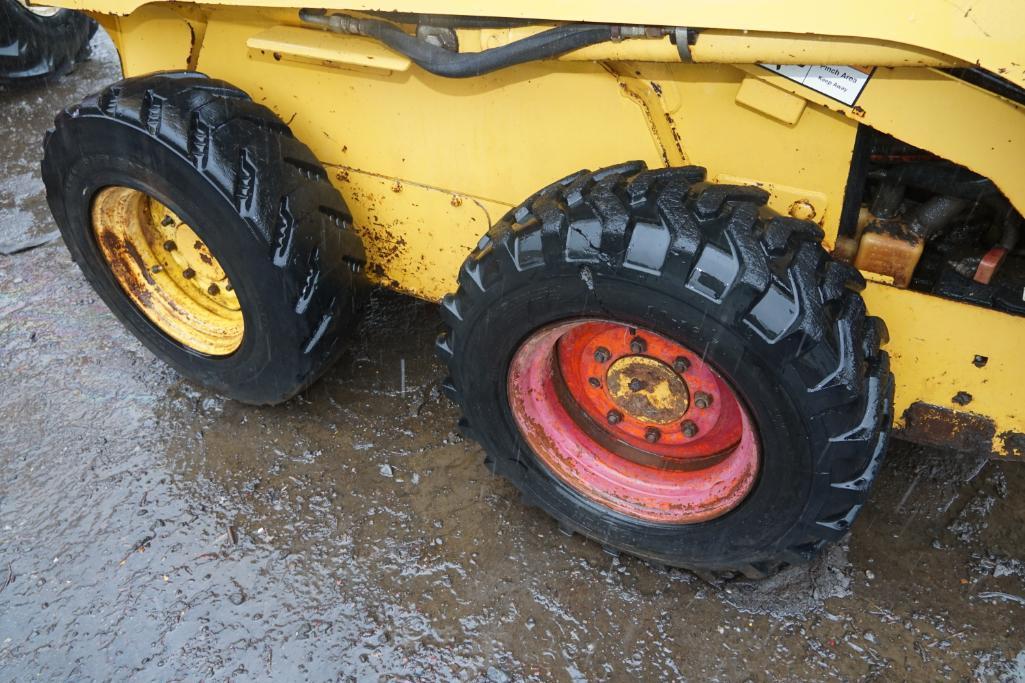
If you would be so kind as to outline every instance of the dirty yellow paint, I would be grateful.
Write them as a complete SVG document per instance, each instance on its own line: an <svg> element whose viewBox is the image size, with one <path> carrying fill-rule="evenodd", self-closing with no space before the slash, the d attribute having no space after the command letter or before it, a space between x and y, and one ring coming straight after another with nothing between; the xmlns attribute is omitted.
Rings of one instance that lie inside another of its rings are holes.
<svg viewBox="0 0 1025 683"><path fill-rule="evenodd" d="M736 102L768 115L784 123L792 125L797 123L808 102L803 98L773 86L759 79L752 77L746 77L736 95Z"/></svg>
<svg viewBox="0 0 1025 683"><path fill-rule="evenodd" d="M1025 431L1025 389L1021 359L1021 339L1025 322L1021 317L911 291L870 282L864 294L868 310L886 321L891 340L887 346L896 382L895 398L897 426L903 426L903 412L914 403L919 402L977 414L992 420L997 428L992 450L1003 455L1017 455L1008 440ZM971 395L971 401L961 406L952 400L960 391Z"/></svg>
<svg viewBox="0 0 1025 683"><path fill-rule="evenodd" d="M788 0L785 4L757 0L735 0L725 5L721 0L648 0L642 3L624 3L619 0L504 0L487 4L487 15L544 19L560 22L582 21L731 30L868 39L888 45L896 44L944 54L991 70L1020 85L1025 85L1025 41L1021 40L1021 26L1025 25L1025 3L1009 0L980 1L968 6L946 0L863 0L857 3L832 3L826 12L820 0ZM382 10L476 16L482 13L480 2L473 0L322 0L315 6L329 9ZM129 14L145 4L146 0L47 0L56 6L110 14ZM308 6L305 2L276 0L222 0L203 4L211 6L286 7L297 8Z"/></svg>
<svg viewBox="0 0 1025 683"><path fill-rule="evenodd" d="M368 275L376 282L400 291L422 297L424 292L442 292L441 296L452 289L455 275L463 261L483 234L510 209L511 205L406 181L398 183L393 179L346 167L327 166L329 173L354 215L354 228L363 240L368 256Z"/></svg>
<svg viewBox="0 0 1025 683"><path fill-rule="evenodd" d="M321 30L286 26L276 26L247 39L252 57L278 61L283 59L325 66L357 67L382 71L386 73L407 71L411 65L410 59L386 48L379 42L369 38L347 37Z"/></svg>
<svg viewBox="0 0 1025 683"><path fill-rule="evenodd" d="M724 9L718 0L657 1L631 5L610 0L551 2L532 0L488 6L490 14L562 20L612 21L709 29L692 47L695 63L681 63L667 39L623 41L470 79L437 78L366 38L311 33L300 25L296 11L268 1L151 4L133 11L138 0L59 0L58 4L94 9L119 46L127 76L186 64L240 87L276 112L325 165L351 208L369 255L368 271L377 282L434 301L453 289L459 265L480 238L511 207L541 187L572 172L640 159L652 167L688 164L704 165L712 181L760 185L770 191L770 208L811 219L824 228L827 248L835 243L855 136L860 123L872 126L992 178L1019 210L1025 210L1025 109L928 66L979 62L1013 82L1025 84L1024 4L1000 0L964 10L941 0L876 1L840 4L823 13L820 2L793 0L785 5L741 0ZM916 400L946 407L959 389L974 396L967 409L995 421L997 451L1011 450L1000 434L1025 431L1025 417L1017 413L1025 372L1013 363L1012 341L1024 331L1023 319L886 286L878 276L865 293L870 312L887 319L897 380L897 417ZM856 53L859 65L878 67L854 106L842 104L752 63L850 57ZM372 8L477 15L480 5L463 0L375 0ZM504 44L524 30L459 31L465 51ZM991 358L982 370L970 363L976 354ZM132 12L114 18L102 12Z"/></svg>

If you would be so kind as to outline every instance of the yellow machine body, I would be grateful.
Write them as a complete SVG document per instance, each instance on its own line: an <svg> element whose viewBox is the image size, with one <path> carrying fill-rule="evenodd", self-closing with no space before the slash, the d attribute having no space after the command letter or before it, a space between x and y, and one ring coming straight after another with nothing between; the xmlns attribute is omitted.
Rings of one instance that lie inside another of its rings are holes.
<svg viewBox="0 0 1025 683"><path fill-rule="evenodd" d="M433 301L454 289L458 267L477 241L509 208L547 184L574 171L641 159L651 166L704 165L710 181L762 185L775 211L821 224L829 249L836 240L858 126L869 126L989 177L1019 211L1025 213L1025 107L951 75L943 69L978 65L1016 85L1025 86L1025 3L997 0L967 5L937 0L893 1L873 0L827 7L809 0L773 3L750 0L653 0L635 5L599 0L493 2L488 15L537 19L549 23L588 21L696 29L688 53L665 37L622 40L464 80L434 76L371 38L331 33L301 22L298 8L273 0L246 3L140 2L136 0L47 0L92 14L110 34L120 52L125 77L166 69L194 69L238 86L275 111L319 157L352 210L369 257L368 271L378 283ZM945 442L990 440L993 452L1012 457L1025 455L1025 368L1017 341L1025 336L1025 318L895 287L885 276L866 273L868 310L886 321L895 382L897 427L916 439ZM321 2L315 8L358 12L365 9L453 15L479 14L478 5L462 0L362 2ZM458 30L460 51L474 51L506 44L541 29L533 27ZM809 65L825 65L853 83L854 95L817 86Z"/></svg>

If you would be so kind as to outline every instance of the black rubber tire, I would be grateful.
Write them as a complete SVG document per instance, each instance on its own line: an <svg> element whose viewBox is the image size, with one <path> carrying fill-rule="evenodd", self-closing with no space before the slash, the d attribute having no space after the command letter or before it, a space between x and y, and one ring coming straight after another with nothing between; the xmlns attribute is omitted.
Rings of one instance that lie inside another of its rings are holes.
<svg viewBox="0 0 1025 683"><path fill-rule="evenodd" d="M145 345L183 375L228 397L251 404L275 404L288 399L313 382L344 349L339 340L351 329L362 288L363 247L351 226L351 215L319 162L275 114L229 84L192 72L172 72L123 80L59 114L46 138L42 172L50 208L75 261L109 307ZM217 257L234 286L242 306L245 332L240 348L226 357L205 356L183 346L158 329L123 292L98 248L91 228L90 207L96 191L111 184L141 189L165 204L191 226Z"/></svg>
<svg viewBox="0 0 1025 683"><path fill-rule="evenodd" d="M14 0L0 0L0 85L62 76L72 71L75 65L89 57L89 43L97 28L96 23L83 14L64 9L51 16L42 16L32 12Z"/></svg>
<svg viewBox="0 0 1025 683"><path fill-rule="evenodd" d="M666 565L708 570L732 570L759 577L785 564L807 561L827 542L842 538L864 503L884 455L891 421L893 382L887 354L879 349L887 335L881 320L867 316L860 293L865 283L854 268L831 259L821 247L822 231L813 223L780 217L763 206L768 195L759 188L704 184L704 169L693 167L648 171L638 161L594 173L581 172L549 186L506 215L480 242L460 271L458 292L445 298L442 308L446 328L437 346L452 375L442 386L464 411L463 432L483 445L490 469L512 481L527 502L549 512L564 530L580 533L606 546ZM705 353L742 394L760 433L763 465L752 492L735 508L716 520L686 525L657 524L626 516L584 498L550 473L521 437L506 399L508 366L519 344L535 330L559 320L592 315L648 328Z"/></svg>

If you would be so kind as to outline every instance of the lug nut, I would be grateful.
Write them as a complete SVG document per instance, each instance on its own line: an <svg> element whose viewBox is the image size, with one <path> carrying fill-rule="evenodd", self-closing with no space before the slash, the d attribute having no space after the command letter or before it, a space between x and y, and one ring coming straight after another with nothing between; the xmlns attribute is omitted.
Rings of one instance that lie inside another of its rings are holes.
<svg viewBox="0 0 1025 683"><path fill-rule="evenodd" d="M673 365L674 370L679 373L682 373L686 371L690 368L690 363L686 357L680 356L674 360Z"/></svg>
<svg viewBox="0 0 1025 683"><path fill-rule="evenodd" d="M207 290L208 294L214 296L219 294L220 290L218 285L211 283Z"/></svg>
<svg viewBox="0 0 1025 683"><path fill-rule="evenodd" d="M639 391L644 388L644 383L640 380L635 378L630 381L629 386L630 390L635 392Z"/></svg>
<svg viewBox="0 0 1025 683"><path fill-rule="evenodd" d="M681 425L683 434L687 437L690 438L694 437L698 432L698 427L694 422L690 420L686 420Z"/></svg>
<svg viewBox="0 0 1025 683"><path fill-rule="evenodd" d="M618 411L614 410L610 410L607 415L607 420L609 423L615 425L622 421L623 415Z"/></svg>
<svg viewBox="0 0 1025 683"><path fill-rule="evenodd" d="M185 269L182 273L182 275L185 279L189 279L193 278L196 274L194 270L190 267Z"/></svg>
<svg viewBox="0 0 1025 683"><path fill-rule="evenodd" d="M655 443L660 440L661 434L660 430L654 427L648 427L645 433L645 440L649 443Z"/></svg>
<svg viewBox="0 0 1025 683"><path fill-rule="evenodd" d="M611 358L611 354L607 348L603 347L598 347L594 354L594 360L600 363L605 363Z"/></svg>
<svg viewBox="0 0 1025 683"><path fill-rule="evenodd" d="M158 265L153 265L151 268L151 273L156 274L162 271L163 270L162 266Z"/></svg>
<svg viewBox="0 0 1025 683"><path fill-rule="evenodd" d="M601 384L600 380L596 377L589 377L588 382L592 387L596 388L600 388Z"/></svg>
<svg viewBox="0 0 1025 683"><path fill-rule="evenodd" d="M172 225L174 223L174 219L169 215L165 215L160 224L165 227Z"/></svg>
<svg viewBox="0 0 1025 683"><path fill-rule="evenodd" d="M711 395L705 392L700 391L695 393L694 398L694 405L701 409L706 409L711 406L713 400Z"/></svg>
<svg viewBox="0 0 1025 683"><path fill-rule="evenodd" d="M171 240L164 241L163 247L166 251L171 252L176 250L177 246L175 242Z"/></svg>
<svg viewBox="0 0 1025 683"><path fill-rule="evenodd" d="M647 343L643 338L637 337L631 341L630 346L631 352L635 354L639 354L644 353L647 349Z"/></svg>

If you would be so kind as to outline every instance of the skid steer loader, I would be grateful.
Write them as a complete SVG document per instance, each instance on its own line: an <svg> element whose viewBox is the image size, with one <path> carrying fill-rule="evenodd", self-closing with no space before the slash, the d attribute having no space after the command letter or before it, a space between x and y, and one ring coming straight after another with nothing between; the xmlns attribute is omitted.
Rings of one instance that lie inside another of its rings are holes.
<svg viewBox="0 0 1025 683"><path fill-rule="evenodd" d="M463 410L462 430L482 445L486 463L568 531L662 564L759 576L807 558L848 532L880 468L891 427L908 439L1016 459L1025 452L1025 371L1017 341L1025 330L1025 257L1020 240L1025 193L1025 5L1007 0L822 3L795 1L492 2L486 11L454 0L333 0L314 6L275 1L59 0L56 4L87 12L112 36L127 77L60 113L46 139L43 173L51 209L71 253L101 297L145 345L185 376L239 401L274 405L305 389L340 354L368 284L439 302L445 328L436 347L450 374L441 387Z"/></svg>

